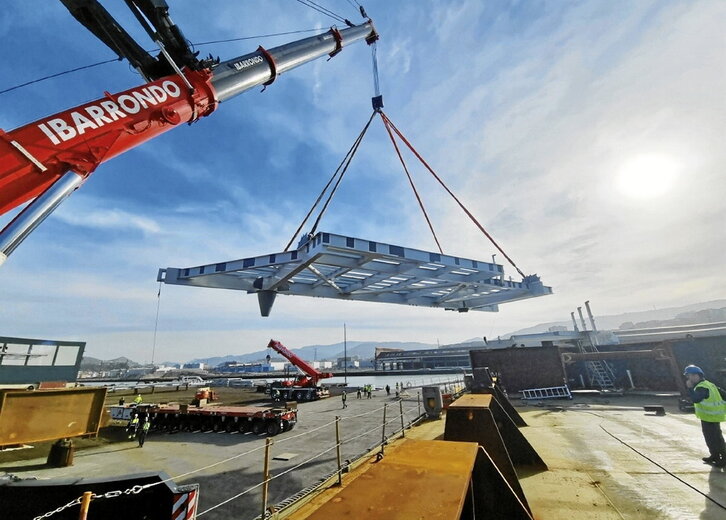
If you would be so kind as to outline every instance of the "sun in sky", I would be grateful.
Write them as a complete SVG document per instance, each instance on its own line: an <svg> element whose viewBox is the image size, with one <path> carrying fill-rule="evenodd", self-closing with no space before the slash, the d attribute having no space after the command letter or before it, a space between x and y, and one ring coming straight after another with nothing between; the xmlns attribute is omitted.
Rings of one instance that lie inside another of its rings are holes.
<svg viewBox="0 0 726 520"><path fill-rule="evenodd" d="M620 169L616 180L617 186L621 193L629 197L641 199L652 199L668 193L673 187L676 181L678 168L675 160L669 156L656 154L644 154L632 158L625 162Z"/></svg>

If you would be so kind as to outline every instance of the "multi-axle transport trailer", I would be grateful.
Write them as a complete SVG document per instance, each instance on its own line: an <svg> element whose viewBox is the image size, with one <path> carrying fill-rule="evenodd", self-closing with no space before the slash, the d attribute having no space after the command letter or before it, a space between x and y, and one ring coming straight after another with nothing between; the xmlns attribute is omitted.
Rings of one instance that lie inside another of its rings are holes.
<svg viewBox="0 0 726 520"><path fill-rule="evenodd" d="M283 407L233 406L215 406L193 407L185 405L141 405L137 407L131 406L111 406L110 411L112 420L130 421L135 413L139 415L139 422L143 423L147 416L151 419L151 430L168 432L189 431L203 431L251 433L258 435L264 433L271 436L293 429L297 421L297 410L296 403L288 403Z"/></svg>

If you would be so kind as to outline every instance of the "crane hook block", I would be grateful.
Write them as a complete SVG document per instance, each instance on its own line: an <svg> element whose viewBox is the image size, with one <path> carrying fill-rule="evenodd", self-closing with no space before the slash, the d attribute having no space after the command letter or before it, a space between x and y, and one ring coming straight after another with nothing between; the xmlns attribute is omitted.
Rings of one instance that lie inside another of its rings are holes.
<svg viewBox="0 0 726 520"><path fill-rule="evenodd" d="M373 97L372 96L371 102L372 100L372 106L374 111L380 111L384 106L383 101L383 97L382 95L378 95Z"/></svg>

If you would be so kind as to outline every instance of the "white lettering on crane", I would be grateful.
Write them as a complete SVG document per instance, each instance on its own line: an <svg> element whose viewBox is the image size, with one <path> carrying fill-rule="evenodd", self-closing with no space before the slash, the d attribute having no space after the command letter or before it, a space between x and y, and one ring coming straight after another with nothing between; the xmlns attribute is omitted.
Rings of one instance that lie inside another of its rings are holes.
<svg viewBox="0 0 726 520"><path fill-rule="evenodd" d="M233 65L236 70L240 71L253 65L260 63L264 61L262 57L258 55L235 63Z"/></svg>
<svg viewBox="0 0 726 520"><path fill-rule="evenodd" d="M88 130L95 130L129 115L139 113L142 109L146 109L164 102L171 98L177 98L181 96L182 90L177 84L170 80L166 80L160 85L150 85L118 96L116 101L102 100L96 104L87 106L80 110L71 112L63 117L56 117L36 125L48 138L53 145L57 145L83 134Z"/></svg>
<svg viewBox="0 0 726 520"><path fill-rule="evenodd" d="M175 83L167 79L162 85L165 91L172 97L179 97L181 93L180 87Z"/></svg>
<svg viewBox="0 0 726 520"><path fill-rule="evenodd" d="M121 117L126 117L126 114L119 110L118 106L115 102L111 101L101 101L100 105L104 108L114 121L118 120Z"/></svg>
<svg viewBox="0 0 726 520"><path fill-rule="evenodd" d="M138 113L141 109L141 104L138 100L133 97L129 95L122 95L118 97L118 102L120 106L126 113L130 114L134 114Z"/></svg>
<svg viewBox="0 0 726 520"><path fill-rule="evenodd" d="M64 142L76 136L77 134L76 130L68 125L64 120L59 118L53 119L48 121L49 126Z"/></svg>
<svg viewBox="0 0 726 520"><path fill-rule="evenodd" d="M76 128L77 133L80 135L84 134L87 128L96 129L99 127L89 119L79 113L74 111L71 115L73 122Z"/></svg>
<svg viewBox="0 0 726 520"><path fill-rule="evenodd" d="M56 145L60 144L60 140L57 138L55 134L51 132L51 130L47 127L45 123L42 123L37 127L48 137L52 144Z"/></svg>

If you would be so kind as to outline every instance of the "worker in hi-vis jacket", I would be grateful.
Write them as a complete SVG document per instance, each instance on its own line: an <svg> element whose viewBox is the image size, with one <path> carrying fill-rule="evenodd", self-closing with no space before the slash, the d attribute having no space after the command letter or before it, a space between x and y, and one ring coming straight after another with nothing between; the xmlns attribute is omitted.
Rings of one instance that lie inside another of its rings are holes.
<svg viewBox="0 0 726 520"><path fill-rule="evenodd" d="M702 369L694 365L688 365L683 372L687 379L686 384L689 389L690 396L694 404L695 414L701 421L702 429L705 441L710 453L708 457L703 458L704 462L721 468L726 466L726 446L721 429L720 423L726 421L726 402L719 389L716 385L705 379L705 375Z"/></svg>

